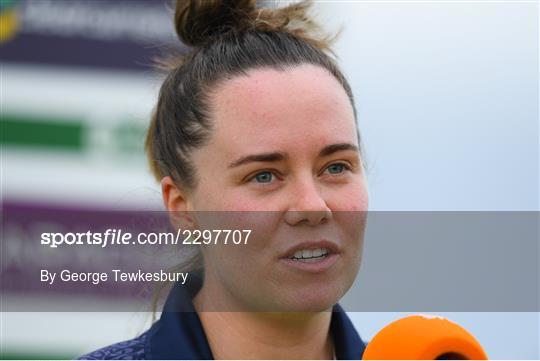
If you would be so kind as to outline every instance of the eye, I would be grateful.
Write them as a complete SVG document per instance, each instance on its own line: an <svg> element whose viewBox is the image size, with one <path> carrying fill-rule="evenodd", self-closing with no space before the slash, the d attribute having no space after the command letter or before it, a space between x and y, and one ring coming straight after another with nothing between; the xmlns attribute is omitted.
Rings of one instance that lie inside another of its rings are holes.
<svg viewBox="0 0 540 361"><path fill-rule="evenodd" d="M329 171L329 173L334 175L343 173L345 170L349 170L351 169L347 164L341 163L336 163L332 164L325 169Z"/></svg>
<svg viewBox="0 0 540 361"><path fill-rule="evenodd" d="M257 183L270 183L272 180L274 176L274 175L272 172L268 171L265 171L257 173L254 177L253 177L250 179L251 181L256 180Z"/></svg>

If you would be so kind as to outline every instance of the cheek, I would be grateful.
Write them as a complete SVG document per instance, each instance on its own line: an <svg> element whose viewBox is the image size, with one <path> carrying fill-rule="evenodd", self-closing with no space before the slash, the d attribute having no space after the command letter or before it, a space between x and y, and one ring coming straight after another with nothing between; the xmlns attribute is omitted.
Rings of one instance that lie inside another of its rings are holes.
<svg viewBox="0 0 540 361"><path fill-rule="evenodd" d="M266 209L269 207L264 207L264 203L262 200L252 196L241 187L227 187L221 183L212 183L206 182L205 184L198 188L196 197L194 197L193 207L197 210L236 211L249 211Z"/></svg>
<svg viewBox="0 0 540 361"><path fill-rule="evenodd" d="M333 212L334 216L334 220L339 227L346 247L349 251L347 255L359 261L363 247L364 235L367 223L368 209L368 190L365 182L362 180L347 189L342 189L334 195L334 200L333 204L329 205Z"/></svg>
<svg viewBox="0 0 540 361"><path fill-rule="evenodd" d="M213 236L212 245L207 251L218 256L227 254L227 258L231 260L240 258L244 260L251 260L258 259L269 256L268 251L275 237L276 231L282 221L282 216L280 212L274 211L261 211L247 207L242 210L240 206L214 211L195 212L197 228L202 231L206 230L211 232Z"/></svg>
<svg viewBox="0 0 540 361"><path fill-rule="evenodd" d="M367 212L369 203L368 196L368 188L363 178L357 182L353 183L346 187L340 188L329 192L327 196L327 205L332 211L357 212Z"/></svg>
<svg viewBox="0 0 540 361"><path fill-rule="evenodd" d="M261 286L267 282L274 269L276 254L273 248L276 236L276 224L279 223L280 216L278 212L233 211L229 212L205 212L207 217L212 213L212 222L206 223L204 227L238 230L250 230L249 235L242 239L246 241L239 244L230 241L226 244L222 241L202 249L205 256L205 267L213 270L212 274L233 294L246 299L256 299L265 292L261 292Z"/></svg>

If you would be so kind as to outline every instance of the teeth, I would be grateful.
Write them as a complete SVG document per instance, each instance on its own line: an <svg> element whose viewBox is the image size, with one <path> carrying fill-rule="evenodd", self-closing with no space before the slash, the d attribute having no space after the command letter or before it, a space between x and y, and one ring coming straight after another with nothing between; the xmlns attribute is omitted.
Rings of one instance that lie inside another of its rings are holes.
<svg viewBox="0 0 540 361"><path fill-rule="evenodd" d="M318 249L307 250L309 249L302 250L295 252L293 258L298 259L308 259L319 258L328 254L328 250L323 248L316 248Z"/></svg>

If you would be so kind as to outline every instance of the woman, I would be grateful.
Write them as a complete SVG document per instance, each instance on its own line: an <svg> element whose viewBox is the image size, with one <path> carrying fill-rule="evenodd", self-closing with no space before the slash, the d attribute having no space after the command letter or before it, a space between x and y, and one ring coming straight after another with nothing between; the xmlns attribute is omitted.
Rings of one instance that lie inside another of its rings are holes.
<svg viewBox="0 0 540 361"><path fill-rule="evenodd" d="M187 359L360 359L365 346L345 313L337 303L354 282L360 264L368 199L353 97L349 84L332 59L329 38L316 37L317 25L308 17L309 1L278 9L258 9L253 0L220 1L198 0L177 0L175 16L176 30L181 41L193 48L189 54L170 64L171 69L162 87L147 139L147 149L152 170L161 184L164 203L176 226L190 229L249 228L253 230L247 243L240 248L218 242L201 248L202 266L192 272L187 287L177 284L170 293L160 320L139 337L91 353L81 358ZM175 312L180 305L189 312Z"/></svg>

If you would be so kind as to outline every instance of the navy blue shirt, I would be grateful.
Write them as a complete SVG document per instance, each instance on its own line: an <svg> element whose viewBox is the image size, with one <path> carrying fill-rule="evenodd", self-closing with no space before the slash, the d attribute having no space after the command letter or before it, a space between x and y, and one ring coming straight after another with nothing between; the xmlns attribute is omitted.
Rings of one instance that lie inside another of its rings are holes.
<svg viewBox="0 0 540 361"><path fill-rule="evenodd" d="M169 295L160 318L151 328L136 338L111 345L82 356L78 359L138 359L214 359L201 322L191 300L202 286L202 276L195 271L189 275L190 280L183 285L179 283L174 286ZM365 344L356 331L352 323L340 305L336 304L333 308L330 329L334 343L336 359L361 359L365 348Z"/></svg>

